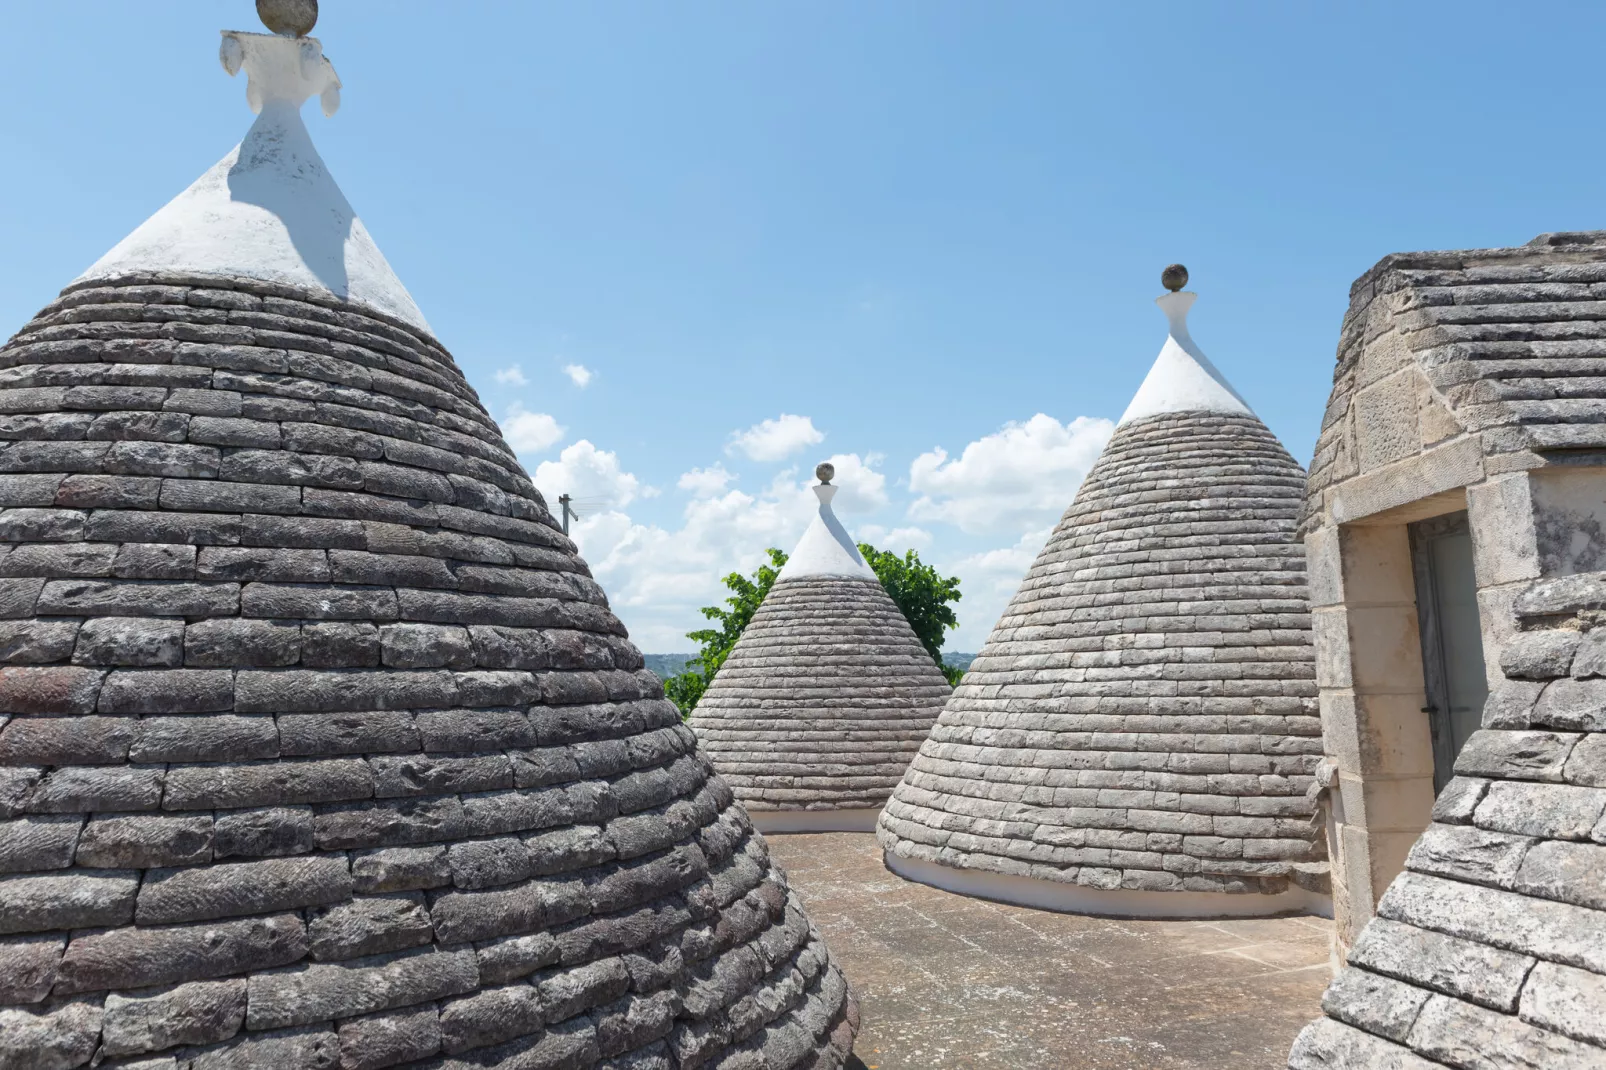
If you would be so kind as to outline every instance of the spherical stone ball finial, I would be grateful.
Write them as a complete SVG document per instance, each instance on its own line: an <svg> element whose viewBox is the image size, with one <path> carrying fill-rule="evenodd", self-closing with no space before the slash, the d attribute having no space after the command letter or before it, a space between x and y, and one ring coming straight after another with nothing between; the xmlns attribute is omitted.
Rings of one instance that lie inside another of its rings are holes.
<svg viewBox="0 0 1606 1070"><path fill-rule="evenodd" d="M835 473L834 465L829 462L823 462L816 466L815 472L816 476L823 484L829 484Z"/></svg>
<svg viewBox="0 0 1606 1070"><path fill-rule="evenodd" d="M317 0L256 0L256 8L260 19L271 32L284 36L302 37L308 35L316 25L319 13Z"/></svg>
<svg viewBox="0 0 1606 1070"><path fill-rule="evenodd" d="M1189 273L1185 266L1179 263L1174 263L1163 269L1161 279L1163 285L1168 291L1175 292L1180 291L1187 283L1189 279Z"/></svg>

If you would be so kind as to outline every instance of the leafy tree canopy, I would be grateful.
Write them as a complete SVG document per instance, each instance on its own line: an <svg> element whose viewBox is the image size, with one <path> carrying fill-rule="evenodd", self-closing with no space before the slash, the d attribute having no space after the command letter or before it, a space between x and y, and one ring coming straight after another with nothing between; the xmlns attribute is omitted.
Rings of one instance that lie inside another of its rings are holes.
<svg viewBox="0 0 1606 1070"><path fill-rule="evenodd" d="M769 560L749 577L733 572L722 580L731 593L723 606L702 607L701 614L718 625L687 634L700 648L682 672L665 681L666 695L689 717L767 594L787 560L787 554L772 547L766 551ZM961 598L958 577L941 577L933 567L923 563L913 549L901 557L861 542L858 549L910 623L914 632L952 685L956 685L964 671L944 665L940 651L946 631L957 627L958 621L951 604Z"/></svg>
<svg viewBox="0 0 1606 1070"><path fill-rule="evenodd" d="M915 550L909 549L901 558L894 553L879 550L867 543L860 543L857 548L877 575L888 594L904 613L916 635L952 685L956 686L964 671L945 665L940 654L946 631L957 628L959 621L951 604L961 600L959 577L942 577L934 567L923 563Z"/></svg>
<svg viewBox="0 0 1606 1070"><path fill-rule="evenodd" d="M723 583L733 593L724 600L727 608L716 606L703 607L700 612L709 620L718 622L718 627L701 629L688 634L688 638L699 644L700 648L681 673L665 681L665 695L676 704L684 717L690 715L774 583L789 555L780 550L772 547L766 551L770 563L761 565L750 578L734 572L724 577Z"/></svg>

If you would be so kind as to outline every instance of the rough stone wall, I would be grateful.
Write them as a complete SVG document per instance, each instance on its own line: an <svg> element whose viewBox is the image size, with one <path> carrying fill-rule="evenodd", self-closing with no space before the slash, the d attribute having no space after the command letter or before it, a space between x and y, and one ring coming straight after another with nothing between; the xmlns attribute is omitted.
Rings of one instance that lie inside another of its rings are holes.
<svg viewBox="0 0 1606 1070"><path fill-rule="evenodd" d="M1513 602L1534 579L1606 567L1606 323L1606 232L1548 234L1518 248L1403 254L1387 256L1355 283L1340 338L1334 384L1312 465L1301 527L1307 543L1326 752L1334 765L1334 892L1340 950L1351 945L1427 822L1433 799L1431 738L1425 713L1415 597L1405 525L1411 521L1466 508L1472 530L1485 660L1492 688L1502 684L1501 653L1516 632Z"/></svg>
<svg viewBox="0 0 1606 1070"><path fill-rule="evenodd" d="M1257 418L1186 411L1141 419L1117 429L882 814L879 836L886 849L902 857L1093 887L1173 891L1275 893L1321 869L1321 842L1308 793L1320 751L1303 548L1292 538L1305 474Z"/></svg>
<svg viewBox="0 0 1606 1070"><path fill-rule="evenodd" d="M822 576L782 580L773 586L696 709L691 721L710 760L744 806L757 810L880 808L884 804L928 733L952 689L882 585L872 580Z"/></svg>
<svg viewBox="0 0 1606 1070"><path fill-rule="evenodd" d="M44 1070L131 1059L148 1068L433 1067L834 1068L848 1055L857 1013L844 981L728 787L718 779L446 351L402 324L293 290L243 281L149 278L69 291L0 350L0 1065Z"/></svg>
<svg viewBox="0 0 1606 1070"><path fill-rule="evenodd" d="M1606 1065L1606 631L1606 574L1592 573L1530 583L1513 607L1521 630L1504 648L1499 666L1506 680L1490 697L1481 730L1470 738L1456 762L1457 774L1435 802L1432 823L1414 847L1324 998L1326 1016L1300 1034L1289 1059L1294 1070L1384 1066L1412 1070L1452 1066L1582 1070Z"/></svg>

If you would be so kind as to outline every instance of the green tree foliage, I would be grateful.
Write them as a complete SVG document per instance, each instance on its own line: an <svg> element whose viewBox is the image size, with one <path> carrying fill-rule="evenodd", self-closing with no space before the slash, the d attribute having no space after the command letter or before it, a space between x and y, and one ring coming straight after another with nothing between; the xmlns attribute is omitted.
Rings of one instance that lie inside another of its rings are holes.
<svg viewBox="0 0 1606 1070"><path fill-rule="evenodd" d="M865 560L877 575L889 595L904 613L916 635L952 685L956 686L964 671L943 663L941 651L946 631L957 628L959 622L951 604L961 600L959 577L942 577L934 567L923 563L912 548L901 557L891 552L881 551L866 543L860 543L858 547Z"/></svg>
<svg viewBox="0 0 1606 1070"><path fill-rule="evenodd" d="M760 566L750 578L733 572L722 580L732 594L725 599L726 607L702 607L702 614L719 625L687 634L700 648L682 672L665 681L665 695L677 705L684 717L689 717L774 583L788 555L772 547L766 551L770 563ZM964 671L944 664L940 652L946 631L957 627L958 621L951 604L961 599L959 578L940 576L934 567L924 564L913 549L901 557L861 542L859 550L893 600L903 612L921 642L952 685L956 685Z"/></svg>
<svg viewBox="0 0 1606 1070"><path fill-rule="evenodd" d="M779 549L771 548L766 551L770 562L760 566L750 578L734 572L724 577L723 582L732 593L725 601L727 608L717 606L703 607L700 612L709 620L718 622L718 627L702 629L688 634L688 638L699 644L700 650L687 664L684 671L665 681L665 694L679 708L684 718L690 715L774 583L788 555Z"/></svg>

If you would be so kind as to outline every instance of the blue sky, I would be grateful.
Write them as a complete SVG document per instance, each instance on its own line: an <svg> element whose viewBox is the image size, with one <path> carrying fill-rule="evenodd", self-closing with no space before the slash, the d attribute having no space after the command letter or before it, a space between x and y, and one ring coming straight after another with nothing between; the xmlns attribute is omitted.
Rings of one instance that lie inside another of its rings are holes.
<svg viewBox="0 0 1606 1070"><path fill-rule="evenodd" d="M1389 251L1518 244L1543 231L1605 226L1596 71L1585 44L1602 39L1606 9L1585 4L1033 3L421 3L330 0L317 31L345 84L342 112L327 121L311 105L306 122L337 179L438 333L515 441L542 491L606 498L579 526L582 548L644 649L680 651L724 573L801 534L813 462L838 457L847 526L887 545L913 545L967 585L953 648L975 650L1164 341L1157 272L1175 259L1192 269L1194 337L1303 464L1315 441L1350 281ZM133 3L13 4L0 88L0 335L7 332L226 152L250 124L243 88L216 64L217 30L258 28L248 0Z"/></svg>

